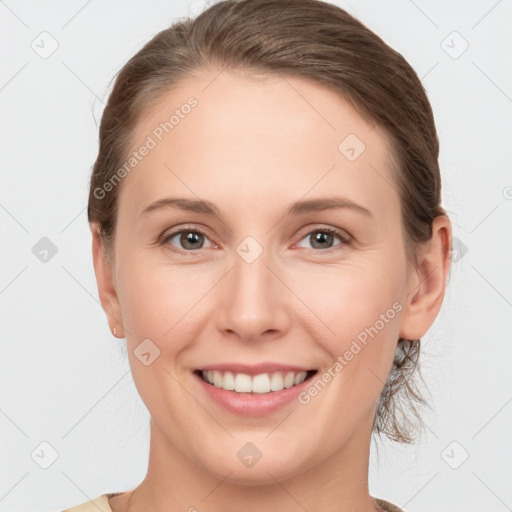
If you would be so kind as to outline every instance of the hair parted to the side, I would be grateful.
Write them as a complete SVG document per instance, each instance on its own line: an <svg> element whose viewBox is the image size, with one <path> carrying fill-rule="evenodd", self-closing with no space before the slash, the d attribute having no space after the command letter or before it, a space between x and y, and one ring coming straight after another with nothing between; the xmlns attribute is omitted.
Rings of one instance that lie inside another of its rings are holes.
<svg viewBox="0 0 512 512"><path fill-rule="evenodd" d="M402 224L408 264L417 265L417 245L431 239L433 219L446 213L441 204L441 184L438 160L439 145L431 106L419 78L405 59L359 21L337 6L318 0L225 0L214 4L195 18L181 20L159 33L125 64L118 74L101 120L99 152L91 177L87 220L96 225L103 241L106 259L113 261L118 199L122 182L98 198L94 191L103 187L122 165L129 153L134 129L141 115L181 80L204 70L239 70L249 74L300 77L322 84L351 103L361 116L382 128L388 137L396 189L401 199ZM412 443L422 422L416 406L427 404L418 391L414 377L419 371L420 340L398 339L394 365L377 404L373 431L399 442Z"/></svg>

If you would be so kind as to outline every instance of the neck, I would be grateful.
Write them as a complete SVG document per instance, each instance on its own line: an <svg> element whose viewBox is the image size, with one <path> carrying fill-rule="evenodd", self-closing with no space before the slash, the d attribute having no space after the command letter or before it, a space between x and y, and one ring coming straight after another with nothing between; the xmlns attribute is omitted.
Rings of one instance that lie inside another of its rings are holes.
<svg viewBox="0 0 512 512"><path fill-rule="evenodd" d="M114 512L138 512L149 509L155 512L168 512L172 510L211 512L223 512L241 510L245 512L258 512L265 510L295 511L301 508L310 512L374 512L381 509L369 495L368 484L368 466L373 416L367 418L364 427L355 432L342 448L314 466L285 480L269 479L268 483L255 485L243 485L230 481L229 474L224 477L215 475L191 461L165 435L155 422L151 420L150 452L148 470L145 478L135 490L112 499L110 503Z"/></svg>

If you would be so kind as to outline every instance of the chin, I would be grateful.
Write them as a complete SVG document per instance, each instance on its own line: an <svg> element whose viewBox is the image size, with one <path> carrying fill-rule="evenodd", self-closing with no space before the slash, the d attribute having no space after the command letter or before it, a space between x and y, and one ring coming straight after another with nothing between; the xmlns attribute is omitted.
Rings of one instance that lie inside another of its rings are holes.
<svg viewBox="0 0 512 512"><path fill-rule="evenodd" d="M243 486L256 486L275 485L276 481L284 481L297 475L304 472L304 467L298 464L297 457L290 455L289 459L281 454L264 460L264 455L255 463L251 467L247 467L237 459L234 464L232 458L224 464L213 467L209 467L210 472L217 478L223 479L232 484Z"/></svg>

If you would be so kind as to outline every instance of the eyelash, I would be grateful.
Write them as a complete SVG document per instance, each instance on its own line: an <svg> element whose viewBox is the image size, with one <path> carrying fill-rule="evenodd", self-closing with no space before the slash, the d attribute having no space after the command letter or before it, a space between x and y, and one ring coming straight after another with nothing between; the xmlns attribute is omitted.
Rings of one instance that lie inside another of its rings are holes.
<svg viewBox="0 0 512 512"><path fill-rule="evenodd" d="M312 248L312 251L323 253L331 253L336 251L341 246L345 246L350 245L351 241L350 237L337 229L325 226L326 227L318 227L306 233L299 241L301 241L314 233L327 233L335 235L340 239L341 243L336 246L324 250ZM205 232L198 228L185 226L168 234L163 234L158 244L162 245L166 244L177 235L184 233L198 233L209 239L208 235ZM178 249L174 247L172 247L171 251L184 254L193 254L201 251L201 249L191 250Z"/></svg>

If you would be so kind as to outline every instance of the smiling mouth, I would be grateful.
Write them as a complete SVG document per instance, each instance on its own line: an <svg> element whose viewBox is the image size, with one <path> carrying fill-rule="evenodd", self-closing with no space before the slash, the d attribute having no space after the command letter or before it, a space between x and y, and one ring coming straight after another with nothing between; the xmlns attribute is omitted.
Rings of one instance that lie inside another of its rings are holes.
<svg viewBox="0 0 512 512"><path fill-rule="evenodd" d="M288 371L287 372L279 371L268 373L263 373L253 376L243 373L238 373L227 371L207 370L197 370L193 372L205 382L213 386L238 393L242 393L265 394L279 391L299 385L310 378L317 373L317 370L312 370L300 372Z"/></svg>

